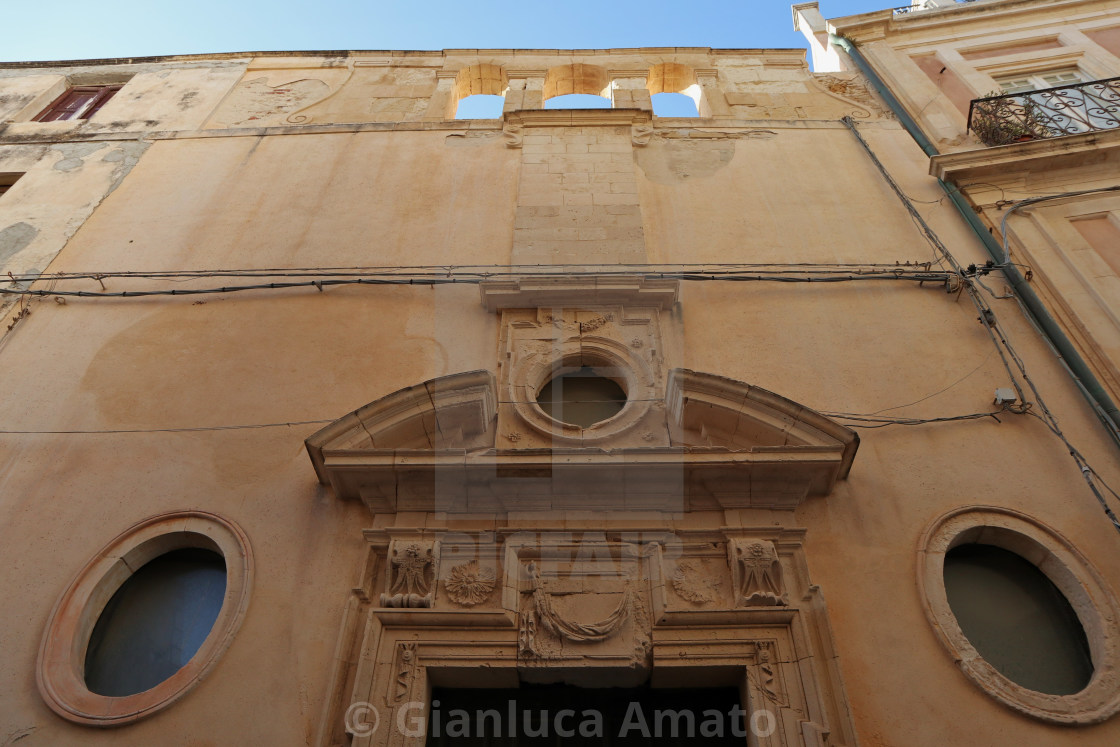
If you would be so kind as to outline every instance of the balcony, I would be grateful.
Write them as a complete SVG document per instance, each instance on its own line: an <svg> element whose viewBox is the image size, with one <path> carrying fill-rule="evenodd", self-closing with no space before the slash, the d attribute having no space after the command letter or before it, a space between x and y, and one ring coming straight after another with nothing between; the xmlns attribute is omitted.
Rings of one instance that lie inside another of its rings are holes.
<svg viewBox="0 0 1120 747"><path fill-rule="evenodd" d="M947 7L959 4L975 2L977 0L917 0L906 6L896 7L892 9L894 15L902 15L911 13L917 11Z"/></svg>
<svg viewBox="0 0 1120 747"><path fill-rule="evenodd" d="M973 100L970 105L968 120L968 130L974 133L985 145L993 146L1028 140L1120 129L1120 77L1018 93L994 96Z"/></svg>

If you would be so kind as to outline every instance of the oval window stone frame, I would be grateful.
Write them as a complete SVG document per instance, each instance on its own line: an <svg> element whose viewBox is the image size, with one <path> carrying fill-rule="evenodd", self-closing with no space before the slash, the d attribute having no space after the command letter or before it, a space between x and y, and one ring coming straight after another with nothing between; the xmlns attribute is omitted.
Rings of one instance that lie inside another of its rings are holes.
<svg viewBox="0 0 1120 747"><path fill-rule="evenodd" d="M927 616L936 635L963 673L975 684L1004 705L1019 712L1054 724L1098 724L1120 711L1120 606L1100 575L1070 541L1055 530L1016 510L996 507L966 507L946 513L933 522L922 536L918 556L918 586ZM1023 557L1052 581L1074 609L1088 640L1094 672L1086 688L1071 695L1052 695L1030 690L1010 680L983 659L961 629L950 607L944 583L944 558L949 549L968 543L994 545Z"/></svg>
<svg viewBox="0 0 1120 747"><path fill-rule="evenodd" d="M225 650L229 647L247 612L253 579L254 563L249 539L240 526L216 514L192 510L166 513L151 517L130 527L108 543L79 572L52 608L37 658L36 673L37 686L46 704L58 715L74 723L105 727L118 726L136 721L164 709L182 698L207 675ZM92 630L112 596L136 570L155 558L173 550L195 547L212 550L224 557L226 568L226 590L220 612L205 640L190 661L170 677L149 690L125 697L110 697L91 692L85 684L84 667L86 650Z"/></svg>

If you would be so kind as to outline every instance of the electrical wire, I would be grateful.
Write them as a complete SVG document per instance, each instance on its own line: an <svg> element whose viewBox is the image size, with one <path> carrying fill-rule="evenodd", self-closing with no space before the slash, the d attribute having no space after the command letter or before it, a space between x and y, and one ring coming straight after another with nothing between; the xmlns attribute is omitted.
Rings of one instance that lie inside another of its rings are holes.
<svg viewBox="0 0 1120 747"><path fill-rule="evenodd" d="M881 175L901 202L924 238L934 250L935 256L948 262L957 273L964 277L964 269L955 259L936 234L913 205L909 198L893 178L866 141L859 132L855 122L849 115L841 120L859 142L870 159L878 169Z"/></svg>
<svg viewBox="0 0 1120 747"><path fill-rule="evenodd" d="M1007 231L1007 222L1010 216L1025 207L1043 202L1091 194L1115 191L1120 191L1120 185L1114 186L1059 193L1025 199L1014 203L1005 211L1001 219L1000 227L1003 255L1001 265L1010 263L1010 254L1009 239Z"/></svg>
<svg viewBox="0 0 1120 747"><path fill-rule="evenodd" d="M997 417L1003 410L992 412L984 412L953 416L930 418L880 418L854 415L842 413L822 412L821 414L843 421L852 421L849 426L853 428L873 429L896 425L922 425L934 423L984 419L990 418L999 423L1003 422Z"/></svg>
<svg viewBox="0 0 1120 747"><path fill-rule="evenodd" d="M252 424L162 428L105 429L78 429L58 430L42 429L32 430L0 429L0 434L25 435L85 435L206 432L287 427L306 425L319 425L333 423L335 419L321 419L299 421ZM916 425L988 418L1001 422L998 417L1001 411L930 418L882 418L865 415L847 413L823 412L821 414L838 419L858 423L872 423L876 425L851 425L858 428L876 428L891 425ZM617 402L617 400L579 400L580 404ZM662 401L657 399L648 399L638 400L628 399L627 402L642 401ZM502 401L501 404L518 404L512 401Z"/></svg>
<svg viewBox="0 0 1120 747"><path fill-rule="evenodd" d="M581 274L577 268L595 268L582 273L594 275L622 275L633 274L635 268L651 271L673 268L682 271L696 271L705 268L722 268L726 270L740 270L744 268L784 267L803 268L809 267L852 268L866 267L887 268L902 266L928 266L929 262L911 261L896 261L892 263L830 263L808 262L777 263L612 263L500 264L468 265L368 265L297 267L244 268L152 271L138 271L134 270L37 273L27 273L13 277L17 279L62 278L159 277L213 276L222 274L271 276L288 273L298 273L339 275L349 273L366 274L406 274L420 272L443 274L470 272L498 277L507 276L519 278L531 273L555 274L555 267L564 270L565 277L572 273Z"/></svg>
<svg viewBox="0 0 1120 747"><path fill-rule="evenodd" d="M979 312L979 319L998 351L1019 398L1020 405L1004 407L1008 412L1034 415L1046 423L1049 430L1063 442L1082 474L1088 486L1115 529L1120 532L1120 521L1092 479L1095 472L1061 429L1056 417L1046 404L1033 380L1030 376L1022 359L1006 337L993 310L982 299L968 275L924 220L861 135L850 116L842 119L870 158L929 240L960 275L971 299ZM1093 193L1120 190L1118 186L1113 187L1065 193L1021 201L1004 215L1003 226L1009 213L1028 205L1048 200ZM1033 403L1037 404L1042 414L1032 412L1032 403L1027 401L1019 378L1026 383L1033 396ZM1007 259L1005 231L1005 264ZM1012 369L1012 362L1018 373L1018 377ZM970 265L969 270L973 270L976 266Z"/></svg>
<svg viewBox="0 0 1120 747"><path fill-rule="evenodd" d="M902 405L898 405L880 409L870 414L875 415L892 410L908 407L925 401L945 392L961 383L970 377L982 368L996 351L993 348L988 354L983 361L968 373L946 386L917 400Z"/></svg>
<svg viewBox="0 0 1120 747"><path fill-rule="evenodd" d="M396 285L429 286L460 284L478 284L490 278L475 276L424 276L369 276L349 278L326 277L310 280L263 283L201 288L153 289L148 290L98 291L47 289L18 289L0 288L0 293L15 296L105 298L137 298L155 296L184 296L231 293L258 290L271 290L301 288L315 288L320 291L327 287L354 285ZM879 270L864 272L840 271L793 272L789 271L757 272L750 274L723 274L659 272L641 275L645 279L660 279L692 281L769 282L804 283L819 282L880 281L909 281L921 284L932 283L947 284L952 274L943 272L913 271L900 268L891 271Z"/></svg>
<svg viewBox="0 0 1120 747"><path fill-rule="evenodd" d="M139 429L38 430L14 430L0 429L0 434L13 434L34 435L38 434L65 435L129 434L142 433L172 433L218 431L253 429L257 429L331 423L335 420L326 419L322 420L313 420L255 424L227 425L191 427Z"/></svg>

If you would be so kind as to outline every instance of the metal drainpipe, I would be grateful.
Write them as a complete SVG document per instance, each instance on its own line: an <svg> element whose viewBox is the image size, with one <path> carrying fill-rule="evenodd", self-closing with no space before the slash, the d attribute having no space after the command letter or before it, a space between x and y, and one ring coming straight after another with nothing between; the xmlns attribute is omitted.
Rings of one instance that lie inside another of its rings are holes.
<svg viewBox="0 0 1120 747"><path fill-rule="evenodd" d="M1115 442L1120 446L1120 410L1032 288L1015 266L1009 264L1001 269L1052 346L1058 351L1060 358L1081 391L1101 419ZM829 41L847 54L866 77L909 133L928 156L932 157L940 154L937 150L867 62L854 44L844 37L830 34ZM1003 259L1003 250L976 213L955 188L938 179L938 183L962 217L981 241L994 261L999 264Z"/></svg>

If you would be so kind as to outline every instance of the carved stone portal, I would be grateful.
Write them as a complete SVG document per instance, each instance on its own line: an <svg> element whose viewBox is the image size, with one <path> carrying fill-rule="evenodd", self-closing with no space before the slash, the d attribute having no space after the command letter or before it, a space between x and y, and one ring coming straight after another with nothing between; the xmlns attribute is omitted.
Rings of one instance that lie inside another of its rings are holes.
<svg viewBox="0 0 1120 747"><path fill-rule="evenodd" d="M749 607L760 606L788 606L789 599L783 585L781 567L775 545L767 540L746 538L730 540L728 544L729 561L731 565L736 595L736 605Z"/></svg>
<svg viewBox="0 0 1120 747"><path fill-rule="evenodd" d="M412 707L433 685L512 688L525 684L566 684L578 687L688 687L735 678L749 712L765 710L776 730L758 745L852 745L854 736L828 628L824 601L810 580L803 550L803 530L774 528L680 530L676 532L528 531L511 527L493 530L367 529L372 560L361 578L382 578L387 592L378 606L375 596L359 594L348 607L335 670L331 673L335 696L325 705L318 747L349 743L355 747L423 747L423 737L407 737L396 728L399 713L426 719L426 711ZM381 709L382 727L374 733L349 732L348 710L371 703ZM408 601L432 599L429 609L408 609ZM437 579L444 595L433 600Z"/></svg>

